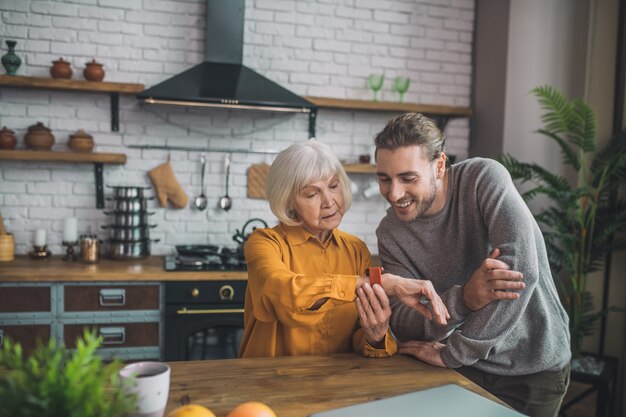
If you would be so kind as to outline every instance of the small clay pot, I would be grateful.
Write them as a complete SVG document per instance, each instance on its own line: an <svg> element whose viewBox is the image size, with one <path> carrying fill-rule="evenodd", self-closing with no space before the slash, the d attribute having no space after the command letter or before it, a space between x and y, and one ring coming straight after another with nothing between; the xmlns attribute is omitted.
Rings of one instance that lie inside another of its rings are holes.
<svg viewBox="0 0 626 417"><path fill-rule="evenodd" d="M27 132L24 137L25 143L28 149L37 150L50 150L55 141L55 139L51 132L51 130L45 126L41 122L37 122L37 124L29 127Z"/></svg>
<svg viewBox="0 0 626 417"><path fill-rule="evenodd" d="M92 61L87 63L85 68L83 72L84 78L89 81L94 81L99 82L103 80L105 75L105 72L103 68L103 64L97 63L94 58Z"/></svg>
<svg viewBox="0 0 626 417"><path fill-rule="evenodd" d="M16 148L17 140L14 131L9 129L5 126L0 130L0 149L6 149L10 150Z"/></svg>
<svg viewBox="0 0 626 417"><path fill-rule="evenodd" d="M53 64L50 69L50 73L53 79L71 79L72 73L71 64L68 62L63 60L63 58L59 58L59 60L53 61Z"/></svg>
<svg viewBox="0 0 626 417"><path fill-rule="evenodd" d="M94 147L94 141L92 136L86 133L83 129L79 129L78 131L73 134L69 136L68 146L71 150L76 152L87 153L92 151Z"/></svg>

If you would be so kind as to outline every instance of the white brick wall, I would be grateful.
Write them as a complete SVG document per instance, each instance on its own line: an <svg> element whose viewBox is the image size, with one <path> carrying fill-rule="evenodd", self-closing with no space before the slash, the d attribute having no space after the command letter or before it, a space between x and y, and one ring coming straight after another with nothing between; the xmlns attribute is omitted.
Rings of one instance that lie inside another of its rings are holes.
<svg viewBox="0 0 626 417"><path fill-rule="evenodd" d="M398 100L391 88L396 75L410 76L412 83L405 100L418 103L468 106L470 98L473 2L468 0L350 0L346 1L246 0L244 64L299 94L340 98L371 99L366 80L369 74L385 71L386 82L379 94L382 100ZM14 39L23 63L17 74L48 77L50 64L61 56L72 63L75 79L82 79L84 64L94 58L105 64L106 81L135 82L150 86L202 61L204 48L204 0L1 0L0 5L0 35L2 55L7 50L3 40ZM150 185L146 172L167 159L167 151L130 149L126 145L141 144L254 149L280 149L307 138L307 116L160 107L141 107L131 95L120 97L120 132L110 132L109 98L106 94L0 88L0 125L16 130L21 148L27 127L40 120L52 129L56 139L55 150L65 150L69 134L82 127L95 137L96 151L124 153L129 157L126 165L104 165L104 180L107 185ZM52 253L61 254L62 219L71 216L79 218L79 232L98 231L101 237L107 236L99 227L108 223L108 216L95 208L94 168L89 164L29 163L0 161L0 210L8 230L15 234L18 254L30 251L34 229L46 228ZM234 153L229 194L234 198L232 211L222 212L215 207L223 192L223 153L207 153L206 192L210 200L208 211L161 209L151 200L153 236L162 240L153 245L153 254L170 253L174 244L189 243L233 244L231 237L252 216L274 221L265 201L246 199L246 171L250 164L272 161L273 156ZM317 139L331 145L340 158L353 163L359 154L372 153L371 140L393 113L320 109L317 125ZM369 175L350 175L359 190L341 228L362 237L376 254L375 229L387 206L380 196L367 200L361 193L374 178ZM174 151L169 153L177 178L191 198L199 193L199 153ZM448 151L463 160L468 153L468 121L454 118L446 128Z"/></svg>

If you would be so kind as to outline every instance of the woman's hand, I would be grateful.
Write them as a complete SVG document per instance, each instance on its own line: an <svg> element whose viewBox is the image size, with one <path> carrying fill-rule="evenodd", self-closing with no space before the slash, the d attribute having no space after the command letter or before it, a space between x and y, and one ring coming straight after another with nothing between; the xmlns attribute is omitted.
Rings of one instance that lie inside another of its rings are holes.
<svg viewBox="0 0 626 417"><path fill-rule="evenodd" d="M373 347L378 348L384 347L384 339L387 332L391 311L389 300L382 287L378 285L370 286L369 283L364 283L357 288L355 302L360 321L360 325L364 332L368 343Z"/></svg>
<svg viewBox="0 0 626 417"><path fill-rule="evenodd" d="M409 341L404 343L400 344L398 351L399 354L411 355L429 364L441 367L446 367L442 360L440 352L445 345L441 343L437 342L413 341Z"/></svg>
<svg viewBox="0 0 626 417"><path fill-rule="evenodd" d="M510 270L509 265L497 259L501 254L500 249L495 248L489 257L484 260L479 268L475 271L470 279L463 287L463 299L467 308L472 311L476 311L481 309L491 302L497 300L513 300L519 298L519 293L511 291L524 289L525 285L522 281L523 277L522 273Z"/></svg>
<svg viewBox="0 0 626 417"><path fill-rule="evenodd" d="M434 315L435 320L442 325L446 325L450 316L446 307L434 288L431 282L426 280L403 278L399 276L387 273L383 275L382 281L386 291L388 294L396 296L400 302L414 309L432 321ZM428 305L430 303L430 310Z"/></svg>

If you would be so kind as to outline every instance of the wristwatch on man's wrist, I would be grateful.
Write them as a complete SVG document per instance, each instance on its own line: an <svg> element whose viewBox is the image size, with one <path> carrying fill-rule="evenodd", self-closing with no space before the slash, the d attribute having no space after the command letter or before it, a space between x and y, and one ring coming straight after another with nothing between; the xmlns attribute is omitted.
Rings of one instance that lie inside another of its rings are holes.
<svg viewBox="0 0 626 417"><path fill-rule="evenodd" d="M381 267L369 267L368 269L370 281L370 285L372 286L375 284L382 286L382 272L385 270Z"/></svg>

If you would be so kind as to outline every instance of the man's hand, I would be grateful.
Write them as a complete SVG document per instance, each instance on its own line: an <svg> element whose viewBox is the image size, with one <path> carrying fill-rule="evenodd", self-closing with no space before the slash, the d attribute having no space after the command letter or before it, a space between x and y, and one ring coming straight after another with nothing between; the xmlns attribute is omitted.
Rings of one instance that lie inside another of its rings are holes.
<svg viewBox="0 0 626 417"><path fill-rule="evenodd" d="M363 283L356 291L357 296L355 302L360 321L360 325L364 332L368 343L373 347L380 348L384 346L384 338L387 332L391 311L389 300L382 287L378 285L371 286L367 283Z"/></svg>
<svg viewBox="0 0 626 417"><path fill-rule="evenodd" d="M472 311L476 311L481 309L491 302L497 300L513 300L519 298L519 293L507 291L510 290L521 290L525 288L525 284L521 281L523 277L522 273L510 270L509 265L497 259L501 254L500 249L495 248L490 256L482 262L481 266L475 271L470 279L463 287L463 297L465 305Z"/></svg>
<svg viewBox="0 0 626 417"><path fill-rule="evenodd" d="M426 280L403 278L399 276L387 273L383 275L383 285L389 294L397 297L400 302L414 309L432 321L434 315L436 322L442 325L446 325L450 316L446 307L434 288L431 282Z"/></svg>
<svg viewBox="0 0 626 417"><path fill-rule="evenodd" d="M398 353L407 355L411 355L431 365L442 367L446 367L445 366L441 358L440 350L446 345L438 342L412 341L408 341L399 345Z"/></svg>

